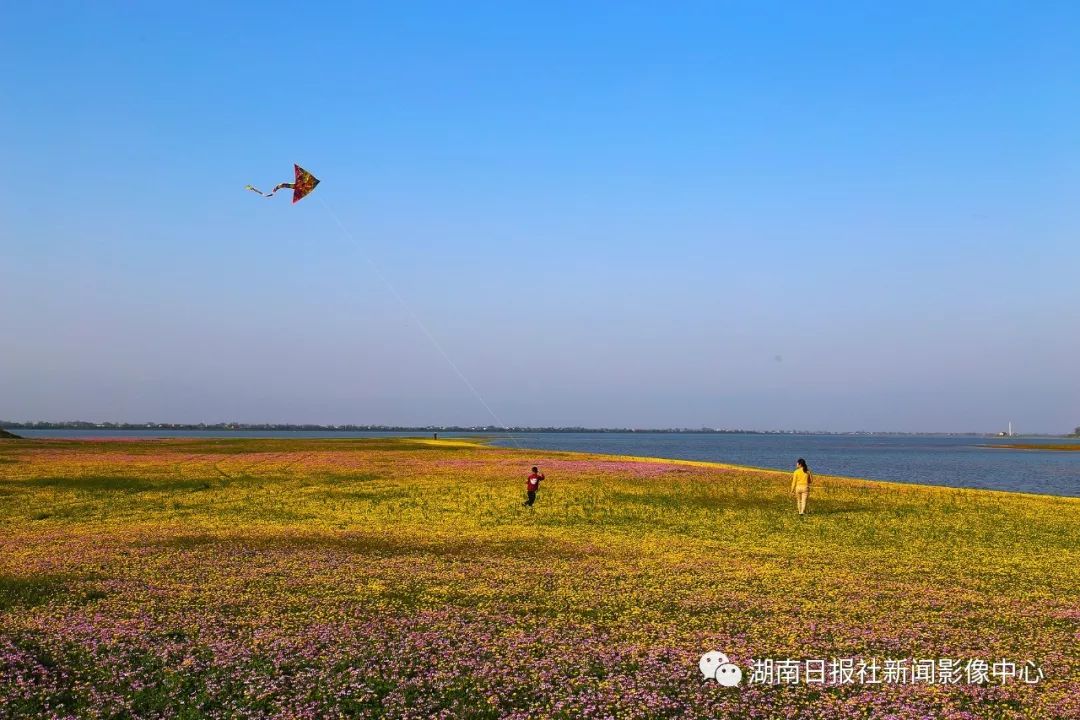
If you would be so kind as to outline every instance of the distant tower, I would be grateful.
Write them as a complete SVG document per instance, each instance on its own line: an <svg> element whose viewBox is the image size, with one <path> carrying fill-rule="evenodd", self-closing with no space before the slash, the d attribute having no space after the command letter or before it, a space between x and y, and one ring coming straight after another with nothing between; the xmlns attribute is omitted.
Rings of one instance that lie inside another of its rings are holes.
<svg viewBox="0 0 1080 720"><path fill-rule="evenodd" d="M1013 436L1013 432L1011 420L1008 425L1008 436L1011 437Z"/></svg>

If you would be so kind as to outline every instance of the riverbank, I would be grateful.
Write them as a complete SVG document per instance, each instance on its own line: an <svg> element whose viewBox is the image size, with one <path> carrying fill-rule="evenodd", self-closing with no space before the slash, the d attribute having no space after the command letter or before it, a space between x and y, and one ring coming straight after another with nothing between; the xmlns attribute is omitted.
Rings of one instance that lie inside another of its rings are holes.
<svg viewBox="0 0 1080 720"><path fill-rule="evenodd" d="M1080 503L1078 499L821 477L805 519L795 515L786 473L698 462L490 447L467 440L297 440L11 441L0 450L0 694L13 714L108 714L242 717L349 715L363 717L772 717L857 718L1047 718L1080 716L1080 653L1075 638L1080 609ZM750 684L752 659L1007 661L1043 672L1038 682L944 683ZM707 650L723 650L747 675L741 688L702 681L697 659ZM535 508L523 508L525 473L538 462L546 475Z"/></svg>
<svg viewBox="0 0 1080 720"><path fill-rule="evenodd" d="M982 446L970 436L905 436L766 434L749 435L690 433L532 433L526 435L482 434L494 445L509 448L530 448L539 452L576 452L730 463L738 466L791 470L797 457L804 457L816 473L915 484L974 488L1080 497L1080 453L1033 452L995 448L996 440L986 439L988 447ZM29 430L24 433L31 438L112 439L136 437L209 440L217 438L301 440L394 437L433 437L427 433L327 433L292 431L262 435L258 433L194 431L49 431ZM465 437L471 439L479 435L439 433L438 438ZM1045 440L1025 437L1012 442L1041 443Z"/></svg>
<svg viewBox="0 0 1080 720"><path fill-rule="evenodd" d="M984 447L1024 450L1057 451L1080 451L1080 443L1007 443L1009 444L989 445L985 445Z"/></svg>

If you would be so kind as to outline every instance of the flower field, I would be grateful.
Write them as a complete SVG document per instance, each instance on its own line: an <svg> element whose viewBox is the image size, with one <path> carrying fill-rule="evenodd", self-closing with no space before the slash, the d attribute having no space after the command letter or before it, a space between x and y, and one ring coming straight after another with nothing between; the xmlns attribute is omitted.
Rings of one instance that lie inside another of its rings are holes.
<svg viewBox="0 0 1080 720"><path fill-rule="evenodd" d="M121 441L4 440L0 446L0 718L898 718L1080 718L1080 499L822 478L811 491L810 514L800 520L787 493L790 475L721 465L504 449L459 440L199 440ZM808 661L907 661L912 674L874 683L861 676L810 681ZM711 649L725 652L745 675L738 688L703 679L697 659ZM1002 671L988 676L915 676L916 664L953 659L970 671L973 658ZM547 475L534 508L523 507L525 477L534 463ZM800 661L801 677L764 675L765 659Z"/></svg>

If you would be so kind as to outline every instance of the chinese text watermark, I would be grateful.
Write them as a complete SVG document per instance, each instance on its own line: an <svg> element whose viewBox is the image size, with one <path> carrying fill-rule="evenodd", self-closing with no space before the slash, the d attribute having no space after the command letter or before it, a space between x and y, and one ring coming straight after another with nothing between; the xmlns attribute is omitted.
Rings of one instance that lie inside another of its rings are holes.
<svg viewBox="0 0 1080 720"><path fill-rule="evenodd" d="M1006 684L1010 683L1037 684L1045 678L1042 668L1032 660L1018 662L1003 658L995 660L976 658L876 658L840 657L813 659L767 658L751 659L745 673L722 653L716 651L703 654L698 666L706 679L714 679L723 686L737 686L745 679L747 685L913 685Z"/></svg>

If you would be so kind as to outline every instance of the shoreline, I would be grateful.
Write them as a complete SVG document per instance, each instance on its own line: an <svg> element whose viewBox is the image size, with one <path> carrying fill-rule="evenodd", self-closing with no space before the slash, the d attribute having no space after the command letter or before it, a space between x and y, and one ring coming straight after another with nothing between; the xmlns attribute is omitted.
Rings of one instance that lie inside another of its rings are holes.
<svg viewBox="0 0 1080 720"><path fill-rule="evenodd" d="M551 450L539 448L503 446L491 444L497 437L488 434L466 437L435 438L419 436L320 438L253 438L221 437L199 438L181 436L177 437L140 437L134 436L85 438L20 438L15 442L20 445L40 443L44 445L68 443L85 444L150 444L212 442L242 443L279 442L326 442L334 444L377 442L386 440L411 441L419 445L442 447L473 447L524 453L546 453L563 457L600 458L613 461L649 464L667 464L730 471L758 473L788 477L790 470L712 461L567 450ZM839 481L848 486L884 487L899 490L921 489L940 492L989 493L1045 499L1062 499L1080 503L1080 495L1071 495L911 482L843 475L817 474L818 479ZM1002 446L978 446L993 449ZM14 447L12 442L5 447Z"/></svg>
<svg viewBox="0 0 1080 720"><path fill-rule="evenodd" d="M1080 451L1080 443L1043 444L1027 443L1009 443L1011 444L988 445L979 445L978 447L993 449L1023 450L1042 451L1069 452Z"/></svg>
<svg viewBox="0 0 1080 720"><path fill-rule="evenodd" d="M860 484L889 487L893 489L905 489L916 488L925 490L963 492L990 493L1045 499L1061 499L1080 502L1080 495L1060 495L1048 493L1035 493L1016 490L1002 490L990 488L959 487L950 485L940 485L838 475L815 474L815 478L826 480L838 480L850 486ZM625 462L634 462L672 464L724 470L773 474L790 478L792 471L787 470L709 461L688 460L684 459L567 451L549 451L533 448L510 448L488 445L502 449L541 452L557 452L563 455L610 459Z"/></svg>

